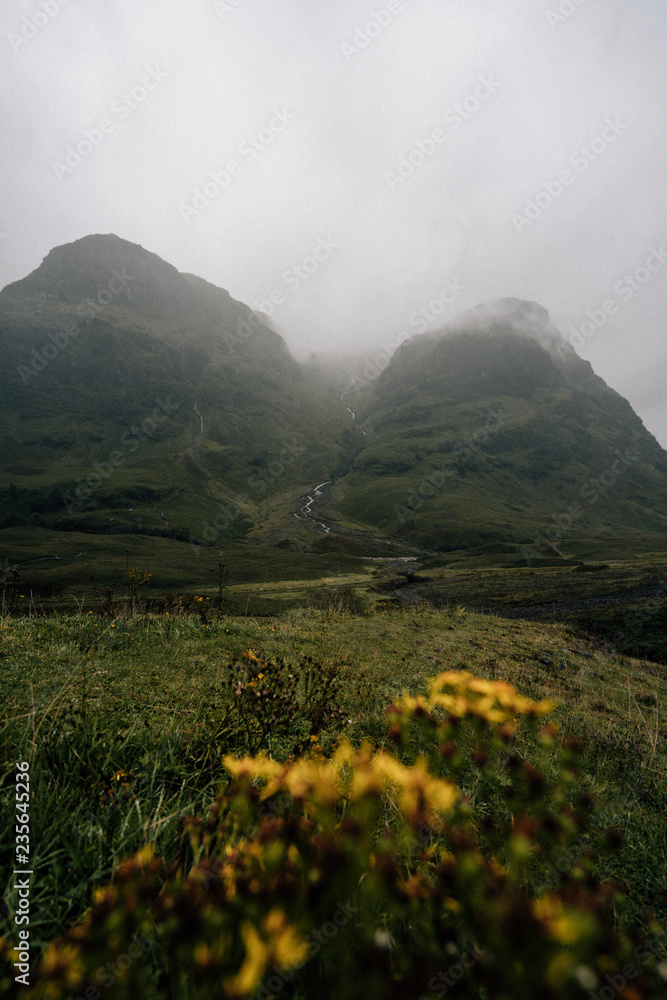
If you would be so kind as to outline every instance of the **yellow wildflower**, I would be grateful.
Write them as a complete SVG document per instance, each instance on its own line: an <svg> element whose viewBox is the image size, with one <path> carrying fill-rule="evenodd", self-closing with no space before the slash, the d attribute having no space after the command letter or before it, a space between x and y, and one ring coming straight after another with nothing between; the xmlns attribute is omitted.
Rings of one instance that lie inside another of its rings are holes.
<svg viewBox="0 0 667 1000"><path fill-rule="evenodd" d="M262 940L255 927L247 921L241 925L241 934L244 941L246 952L245 958L238 973L225 981L225 987L231 996L251 996L256 990L268 967L269 949Z"/></svg>

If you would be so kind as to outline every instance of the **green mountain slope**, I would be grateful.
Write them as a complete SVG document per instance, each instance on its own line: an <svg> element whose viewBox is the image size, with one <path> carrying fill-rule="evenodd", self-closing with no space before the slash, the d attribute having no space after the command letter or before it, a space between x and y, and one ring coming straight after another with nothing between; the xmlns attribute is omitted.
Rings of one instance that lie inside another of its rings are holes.
<svg viewBox="0 0 667 1000"><path fill-rule="evenodd" d="M340 438L350 419L338 397L308 379L278 334L266 327L250 309L216 286L179 271L139 246L110 235L96 235L53 250L35 272L0 292L0 436L1 440L0 527L30 523L55 529L103 533L129 530L203 541L246 533L264 499L277 490L328 478L340 463L345 449Z"/></svg>
<svg viewBox="0 0 667 1000"><path fill-rule="evenodd" d="M110 235L95 235L52 250L34 273L0 291L0 557L14 553L13 541L44 550L44 532L71 536L74 558L84 536L150 535L215 551L232 539L333 553L352 543L356 554L374 554L382 536L437 551L461 550L516 561L602 552L662 549L667 535L667 456L625 400L608 387L563 339L540 306L510 298L475 308L442 330L405 341L376 381L341 395L339 374L295 361L282 338L245 305L211 283L181 272L141 247ZM331 536L294 516L315 483L335 481L311 511L335 525Z"/></svg>
<svg viewBox="0 0 667 1000"><path fill-rule="evenodd" d="M445 551L482 545L520 551L528 559L571 552L584 540L663 545L667 537L667 456L626 401L603 382L560 335L541 306L507 298L469 311L440 332L416 337L402 344L381 376L351 403L367 433L366 444L347 475L335 485L333 504L346 517L432 549Z"/></svg>

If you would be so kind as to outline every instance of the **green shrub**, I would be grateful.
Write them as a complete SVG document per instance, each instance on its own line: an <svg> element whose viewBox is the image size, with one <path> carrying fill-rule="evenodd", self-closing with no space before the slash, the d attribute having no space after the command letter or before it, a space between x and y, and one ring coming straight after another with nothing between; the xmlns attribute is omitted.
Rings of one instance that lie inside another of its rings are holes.
<svg viewBox="0 0 667 1000"><path fill-rule="evenodd" d="M465 671L444 673L432 680L429 697L404 697L389 709L391 749L379 750L342 741L329 758L320 752L281 763L264 756L224 759L233 781L204 817L188 818L181 858L167 866L149 847L119 866L113 884L99 891L83 922L47 948L30 989L20 989L26 1000L149 998L273 997L378 1000L442 997L456 985L456 997L560 1000L609 995L609 989L634 1000L659 997L664 986L650 941L633 940L618 929L619 893L595 879L588 826L591 802L576 793L577 747L571 742L559 746L554 729L538 723L553 705L521 698L508 683L477 680ZM520 757L516 748L517 719L528 730L536 762ZM558 778L550 782L544 764L558 755ZM12 996L12 973L8 964L0 985ZM0 955L12 962L11 943L0 943Z"/></svg>

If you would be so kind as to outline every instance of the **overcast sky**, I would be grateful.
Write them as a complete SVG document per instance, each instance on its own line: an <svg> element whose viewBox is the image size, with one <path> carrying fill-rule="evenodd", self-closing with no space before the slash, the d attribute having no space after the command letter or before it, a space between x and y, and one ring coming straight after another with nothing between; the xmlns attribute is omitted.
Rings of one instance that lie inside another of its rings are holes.
<svg viewBox="0 0 667 1000"><path fill-rule="evenodd" d="M317 351L366 349L373 355L480 302L511 295L537 301L606 381L629 399L648 427L667 448L667 297L665 1L657 0L319 0L5 0L0 11L3 158L0 215L0 287L34 270L51 248L91 233L115 233L230 291L234 297L268 312L298 358Z"/></svg>

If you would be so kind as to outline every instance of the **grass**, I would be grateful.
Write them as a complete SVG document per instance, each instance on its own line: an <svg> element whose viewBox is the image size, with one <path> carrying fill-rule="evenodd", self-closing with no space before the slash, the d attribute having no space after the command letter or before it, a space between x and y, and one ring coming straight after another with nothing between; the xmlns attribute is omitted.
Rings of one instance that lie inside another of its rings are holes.
<svg viewBox="0 0 667 1000"><path fill-rule="evenodd" d="M492 334L467 332L462 336L413 338L395 357L371 390L350 402L368 435L349 472L333 488L332 506L358 525L370 525L388 535L441 552L471 548L487 542L530 546L574 505L579 505L574 521L560 533L558 545L570 556L585 558L600 539L617 554L625 547L661 546L665 529L664 453L646 433L629 406L578 360L570 367L555 366L538 345L497 329ZM608 489L597 481L617 460L617 452L636 455Z"/></svg>
<svg viewBox="0 0 667 1000"><path fill-rule="evenodd" d="M472 568L468 562L454 558L444 567L441 559L422 560L409 583L413 595L421 597L437 607L452 602L472 609L499 613L506 616L567 623L583 636L593 636L626 655L667 663L667 625L665 600L667 596L667 567L663 553L649 553L641 559L603 562L595 561L570 563L554 560L535 567L491 567L482 565ZM385 581L381 586L386 595L407 585L404 576Z"/></svg>
<svg viewBox="0 0 667 1000"><path fill-rule="evenodd" d="M612 828L622 836L622 849L599 856L599 870L622 884L629 899L629 919L641 925L648 907L664 925L667 921L667 667L603 652L561 624L521 622L466 612L462 607L436 610L421 606L401 610L385 606L366 614L350 614L339 600L320 610L299 609L268 618L213 617L207 625L195 618L148 615L112 620L91 613L43 618L4 618L0 628L3 724L0 733L6 765L0 778L1 869L11 872L12 792L15 761L31 761L31 855L34 871L31 926L37 942L49 940L78 918L89 903L93 886L107 881L120 859L149 841L168 859L182 855L182 817L203 813L226 777L220 761L225 752L242 753L246 744L233 716L232 660L251 648L270 658L283 657L293 665L308 655L335 672L341 683L339 702L344 716L318 737L325 753L342 733L380 745L385 739L387 706L403 691L424 692L426 679L445 669L467 669L482 677L508 680L528 697L555 699L562 734L579 738L583 744L581 787L596 796L598 829ZM285 737L265 747L278 756L288 754L294 743ZM12 890L8 879L4 897L12 904Z"/></svg>
<svg viewBox="0 0 667 1000"><path fill-rule="evenodd" d="M321 553L296 551L271 545L241 545L227 539L219 539L214 546L198 548L186 543L143 535L94 536L81 533L49 531L40 527L0 531L0 551L7 565L18 565L24 603L20 606L27 614L30 594L40 595L44 610L71 611L83 602L84 610L100 609L91 577L98 590L111 585L119 598L128 595L125 573L128 563L154 575L151 584L141 587L141 598L151 599L189 591L213 596L216 591L214 575L218 562L223 561L230 571L224 582L230 589L257 586L250 602L250 612L269 613L295 602L263 599L261 590L267 583L280 592L285 582L304 581L304 585L319 586L325 579L346 577L350 573L369 579L370 564L344 552ZM248 596L245 592L233 609L244 613Z"/></svg>

